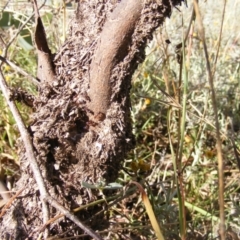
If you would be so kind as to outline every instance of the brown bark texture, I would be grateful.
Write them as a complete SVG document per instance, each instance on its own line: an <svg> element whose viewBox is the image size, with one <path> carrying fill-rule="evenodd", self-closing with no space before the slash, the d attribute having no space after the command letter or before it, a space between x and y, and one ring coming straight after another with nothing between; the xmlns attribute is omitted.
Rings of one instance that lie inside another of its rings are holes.
<svg viewBox="0 0 240 240"><path fill-rule="evenodd" d="M35 18L36 27L35 34L35 43L37 51L38 59L37 76L38 80L42 82L45 81L53 81L55 76L54 65L52 60L52 56L51 51L48 46L46 35L44 28L37 6L37 2L38 1L34 0L34 4Z"/></svg>
<svg viewBox="0 0 240 240"><path fill-rule="evenodd" d="M95 200L99 198L97 191L85 188L82 183L96 184L100 182L110 183L115 181L127 152L134 147L134 137L132 133L130 114L130 98L131 78L138 65L144 60L145 54L144 50L155 29L161 25L166 17L170 17L173 6L180 4L182 0L123 0L119 1L111 0L92 0L90 1L79 1L75 16L71 23L67 40L56 55L53 62L54 68L48 69L52 63L42 64L42 68L47 68L46 74L41 81L38 95L35 100L31 124L28 128L31 135L37 160L49 192L56 200L66 208L70 210ZM21 177L17 183L16 190L25 188L2 218L0 225L0 239L37 239L41 233L43 224L39 191L25 155L24 146L21 146ZM69 220L64 217L50 223L49 232L50 236L66 237L82 234L82 231ZM96 208L83 211L75 215L96 231L107 228L102 216L91 217L103 207L101 206ZM50 218L55 216L59 213L50 206Z"/></svg>

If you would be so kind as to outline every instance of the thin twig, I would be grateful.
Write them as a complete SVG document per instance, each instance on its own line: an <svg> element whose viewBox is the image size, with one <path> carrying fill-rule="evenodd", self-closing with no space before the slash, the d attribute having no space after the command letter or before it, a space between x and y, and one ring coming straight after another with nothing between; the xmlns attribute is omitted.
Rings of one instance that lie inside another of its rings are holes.
<svg viewBox="0 0 240 240"><path fill-rule="evenodd" d="M26 149L26 153L31 169L32 170L40 192L42 204L43 216L43 222L47 222L49 218L49 214L48 205L46 201L51 205L60 211L68 218L71 220L83 230L89 234L89 235L95 239L99 240L103 239L94 232L79 221L77 217L76 217L71 213L63 207L55 200L51 197L50 197L48 193L42 176L36 159L34 153L32 142L18 110L14 102L9 100L9 96L10 92L7 85L1 70L0 71L0 87L16 122L23 141Z"/></svg>
<svg viewBox="0 0 240 240"><path fill-rule="evenodd" d="M72 221L78 226L92 237L97 240L102 240L102 237L98 234L94 232L89 228L87 227L79 221L77 217L73 215L73 214L58 203L58 202L48 195L48 196L45 197L45 200L49 202L48 203L54 207L62 213L68 218Z"/></svg>
<svg viewBox="0 0 240 240"><path fill-rule="evenodd" d="M23 187L22 189L21 189L11 198L9 200L6 204L2 210L0 214L0 218L4 215L7 210L11 205L14 200L21 194L24 189Z"/></svg>
<svg viewBox="0 0 240 240"><path fill-rule="evenodd" d="M131 188L130 189L126 191L124 195L120 196L122 194L119 194L119 197L118 197L112 202L107 205L107 209L111 209L109 208L113 206L122 200L126 198L136 192L136 187L133 187ZM103 209L99 211L89 218L88 221L91 221L95 217L100 214L104 212L105 210ZM108 197L107 200L109 199Z"/></svg>
<svg viewBox="0 0 240 240"><path fill-rule="evenodd" d="M199 27L199 35L203 44L204 54L205 52L206 63L208 75L208 78L210 86L214 113L215 122L216 130L217 151L218 163L218 177L219 193L219 197L220 219L220 232L221 240L225 240L225 224L224 203L224 168L222 150L222 144L220 134L220 130L218 118L218 113L217 108L216 97L213 80L213 76L210 65L208 52L206 43L205 38L204 30L200 13L198 5L197 0L194 0L194 6L198 23Z"/></svg>
<svg viewBox="0 0 240 240"><path fill-rule="evenodd" d="M1 70L0 71L0 83L1 89L16 122L23 141L26 149L27 160L28 159L32 170L40 192L42 198L43 218L44 222L48 221L49 217L49 213L48 206L44 200L43 199L48 194L46 188L44 181L40 172L40 170L35 157L32 142L28 133L28 131L17 108L14 102L9 100L10 93L9 89L7 85Z"/></svg>
<svg viewBox="0 0 240 240"><path fill-rule="evenodd" d="M177 188L178 192L179 206L179 219L180 223L181 239L184 240L186 239L186 215L184 201L185 203L185 194L183 181L182 166L182 161L183 149L184 139L186 120L187 109L186 108L187 101L188 85L188 70L186 66L186 59L185 48L184 35L182 32L182 50L181 65L180 74L183 75L181 79L182 79L183 86L182 99L182 111L179 111L179 124L178 128L179 134L178 152L176 156L176 162L177 170L178 170L180 174L179 173L177 177L178 183ZM179 85L179 104L180 102L180 85L181 87L180 82ZM183 25L183 15L182 17L182 27Z"/></svg>
<svg viewBox="0 0 240 240"><path fill-rule="evenodd" d="M220 48L222 35L223 25L225 15L226 5L226 0L224 0L223 12L222 13L221 24L219 36L217 48L216 55L213 68L212 74L213 78L216 70L216 68L217 62Z"/></svg>
<svg viewBox="0 0 240 240"><path fill-rule="evenodd" d="M10 92L1 70L0 68L0 87L16 122L23 141L26 149L26 153L31 169L32 170L40 192L42 205L43 217L43 222L47 222L49 218L49 211L47 202L58 210L71 220L83 230L96 240L103 240L100 236L92 230L80 222L79 219L61 205L49 195L42 176L36 159L34 153L32 142L29 135L26 127L24 124L20 114L14 102L10 100L9 95L10 97ZM34 15L34 12L22 25L17 32L8 43L3 51L3 55L6 57L8 49L13 42L28 22ZM46 0L45 0L39 9L45 4ZM0 58L1 62L5 59ZM47 237L45 234L45 238ZM3 64L1 63L0 66Z"/></svg>
<svg viewBox="0 0 240 240"><path fill-rule="evenodd" d="M71 211L75 213L87 208L100 204L103 202L109 201L110 200L118 198L116 197L118 196L114 196L110 197L106 199L100 199L96 201L90 203L79 207L72 210ZM56 215L56 216L52 218L42 226L35 231L37 231L41 232L42 231L49 225L58 219L63 217L66 215L62 214L60 214ZM89 221L93 218L98 214L103 211L105 211L105 209L95 214L87 220ZM110 206L109 204L108 207Z"/></svg>
<svg viewBox="0 0 240 240"><path fill-rule="evenodd" d="M21 68L14 63L0 55L0 60L5 63L7 64L16 71L22 75L26 77L32 81L35 85L39 85L39 81L34 77L29 74Z"/></svg>
<svg viewBox="0 0 240 240"><path fill-rule="evenodd" d="M2 14L10 2L12 0L8 0L1 10L1 12Z"/></svg>
<svg viewBox="0 0 240 240"><path fill-rule="evenodd" d="M7 52L9 48L14 41L26 25L32 18L33 17L35 13L33 12L27 19L19 28L17 32L15 34L9 41L6 45L6 46L3 52L3 56L5 57L7 56ZM38 8L40 9L45 5L46 1L47 0L45 0L41 6Z"/></svg>
<svg viewBox="0 0 240 240"><path fill-rule="evenodd" d="M195 14L194 7L193 7L191 15L189 22L188 28L185 34L184 43L185 44L189 36L189 32L191 37L192 39L192 32L191 28L192 30L193 21L195 21L195 16L196 18Z"/></svg>
<svg viewBox="0 0 240 240"><path fill-rule="evenodd" d="M34 15L34 14L33 12L21 26L15 34L9 41L6 46L3 52L3 56L5 57L7 56L7 52L9 48L14 41L23 29L25 26L31 19Z"/></svg>

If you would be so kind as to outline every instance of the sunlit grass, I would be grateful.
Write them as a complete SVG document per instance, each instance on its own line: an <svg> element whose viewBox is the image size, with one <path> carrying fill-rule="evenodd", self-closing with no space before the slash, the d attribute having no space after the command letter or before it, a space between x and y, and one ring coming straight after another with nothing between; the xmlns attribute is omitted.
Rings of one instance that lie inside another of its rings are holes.
<svg viewBox="0 0 240 240"><path fill-rule="evenodd" d="M184 25L181 25L181 14L175 9L171 18L162 28L158 30L146 51L147 55L144 63L139 68L132 79L132 115L133 129L136 139L136 147L127 157L123 165L126 171L120 171L118 182L125 186L132 180L141 183L144 187L165 239L179 239L180 233L180 225L184 223L187 239L193 239L198 235L204 239L218 238L219 207L218 198L218 185L216 139L214 117L210 89L207 79L203 46L195 26L193 30L192 37L191 53L187 52L189 41L186 45L186 60L188 88L185 92L186 102L182 102L184 91L184 80L179 83L180 67L175 47L182 42L182 29L185 34L189 22L191 9L182 7ZM240 189L236 158L229 136L233 137L236 146L240 147L239 126L240 117L239 106L240 99L239 88L240 81L239 44L239 26L235 20L240 17L234 15L238 5L237 1L232 1L235 9L227 8L223 34L222 46L219 53L218 64L215 73L215 87L217 95L218 112L223 149L225 168L225 203L226 229L232 229L235 233L240 234L239 222L240 206ZM154 233L139 194L136 194L119 202L109 209L110 219L119 219L119 224L113 228L131 232L146 239L154 239ZM19 135L14 120L0 94L0 149L1 159L6 158L17 160L17 151L16 142ZM9 58L34 76L36 71L36 58L33 50L29 51L22 49L16 42L9 50ZM210 54L210 63L213 65L217 46L220 15L212 21L209 20L209 14L203 15L207 46ZM65 36L53 26L63 21L61 13L53 19L50 11L43 17L48 29L50 44L54 51L60 47ZM34 85L4 64L3 71L8 84L13 87L21 87L33 94L37 94ZM182 188L185 201L180 201L177 194L178 178L182 173ZM20 104L18 106L26 123L31 110ZM216 17L216 10L210 0L204 8L204 1L200 5L207 11L213 11ZM234 132L230 131L229 119L232 119ZM180 156L181 168L176 162L176 156ZM182 212L179 218L179 211L180 207L185 207ZM181 118L185 107L185 119ZM183 218L187 218L185 224ZM189 7L192 3L188 1ZM165 42L169 39L170 43Z"/></svg>
<svg viewBox="0 0 240 240"><path fill-rule="evenodd" d="M167 136L167 131L170 136L173 150L176 154L178 146L178 109L173 107L168 96L162 93L150 79L154 78L165 92L169 93L172 98L178 99L177 93L183 94L183 86L178 86L179 68L173 46L181 42L180 18L177 22L169 23L167 29L163 28L155 37L154 42L151 46L146 60L133 79L134 88L132 92L134 124L138 143L135 152L133 160L137 157L141 158L146 155L145 161L154 165L148 173L152 177L151 171L156 173L156 165L158 168L155 181L150 189L158 187L158 195L152 196L160 202L168 200L161 208L161 214L166 216L169 212L169 206L175 206L175 218L171 230L179 235L179 222L177 216L179 204L176 200L176 183L174 179L174 174L179 174L169 159L172 160L170 142ZM216 139L210 89L207 81L206 74L205 60L202 43L198 36L197 30L194 30L189 66L189 89L187 98L185 128L182 155L183 179L185 199L187 227L187 238L192 237L199 232L206 237L210 230L209 237L217 237L219 217L217 160ZM236 192L234 196L240 198L238 189L232 181L237 175L237 163L229 137L229 126L228 116L235 121L235 141L239 143L238 131L239 107L239 63L235 61L233 57L226 57L226 47L224 37L219 56L219 61L215 74L217 98L218 103L220 128L223 145L223 150L225 165L225 176L228 176L226 185ZM231 195L226 188L224 197L226 202L226 229L235 229L239 234L240 230L237 226L238 222L231 212L239 211L239 199L237 208L233 201ZM214 54L218 38L217 31L215 36L205 25L207 33L207 46L211 54L210 59L214 60ZM174 220L166 221L167 219L159 218L166 227ZM146 106L144 99L151 99L151 104ZM166 38L171 40L170 45L165 43ZM167 112L170 108L171 113L167 120ZM173 32L179 36L171 39ZM171 238L171 233L167 232L165 236ZM173 30L174 23L179 30ZM154 201L155 208L159 202ZM178 13L171 18L175 19ZM187 16L184 20L187 25ZM236 40L236 35L231 37ZM166 127L169 120L169 128Z"/></svg>

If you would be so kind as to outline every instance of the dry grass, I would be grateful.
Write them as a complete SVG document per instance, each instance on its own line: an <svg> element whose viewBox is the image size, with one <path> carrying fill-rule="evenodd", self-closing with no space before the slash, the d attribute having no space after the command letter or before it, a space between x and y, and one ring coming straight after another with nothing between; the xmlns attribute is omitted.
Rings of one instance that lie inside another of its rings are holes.
<svg viewBox="0 0 240 240"><path fill-rule="evenodd" d="M136 181L141 183L147 193L165 239L185 239L219 239L219 210L218 167L216 143L216 128L210 88L208 81L205 56L203 46L196 23L191 21L192 2L188 1L189 8L182 6L179 11L175 9L171 17L161 29L157 30L153 40L149 45L145 62L140 66L133 79L132 100L132 116L137 146L128 156L124 164L124 169L119 175L117 182L124 186L127 193L130 188L129 181ZM224 206L226 230L226 239L240 239L240 206L239 173L237 161L239 153L238 147L240 143L239 133L240 129L239 125L240 115L239 104L240 96L239 91L240 73L239 69L240 61L240 3L236 0L227 1L223 31L216 69L213 69L216 57L223 5L223 1L216 6L213 0L205 2L200 2L200 10L202 14L206 45L208 49L211 71L215 70L214 83L216 94L219 126L224 164ZM139 192L131 187L131 195L123 199L119 196L117 202L108 198L111 230L106 233L106 239L156 239ZM4 177L16 174L16 168L11 168L9 163L18 165L16 143L18 136L14 121L1 96L0 97L1 110L0 133L0 157L2 169L1 173ZM54 27L63 21L67 22L64 8L53 7L44 9L44 20L47 26L47 32L51 32L51 48L57 50L65 37L65 29ZM36 64L33 50L26 49L16 40L9 50L9 58L34 76ZM33 85L28 82L19 74L5 65L3 68L5 76L11 86L21 86L32 93L36 92ZM187 75L180 71L180 65L177 60L182 51L181 47L176 49L177 44L182 43L182 33L186 33L190 20L194 25L190 29L191 37L187 38L184 64ZM30 113L28 108L20 105L20 110L26 122ZM11 33L15 31L18 27L12 26L8 34L3 30L5 41L11 38ZM32 22L26 28L28 34L32 34ZM27 10L20 18L24 22ZM171 43L167 43L168 38Z"/></svg>

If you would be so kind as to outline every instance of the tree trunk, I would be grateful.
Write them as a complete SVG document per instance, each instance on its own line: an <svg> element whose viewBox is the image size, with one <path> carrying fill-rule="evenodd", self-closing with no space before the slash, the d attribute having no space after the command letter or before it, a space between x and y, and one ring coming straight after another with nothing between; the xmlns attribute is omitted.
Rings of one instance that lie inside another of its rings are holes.
<svg viewBox="0 0 240 240"><path fill-rule="evenodd" d="M39 94L34 103L35 112L32 117L32 122L29 128L35 150L35 154L50 195L66 208L70 210L95 200L99 198L97 191L85 188L83 183L94 184L102 182L107 184L116 180L123 160L127 152L134 147L134 137L132 133L130 114L130 99L131 77L138 66L144 59L145 55L144 50L149 40L151 40L153 31L162 24L165 18L170 16L173 6L180 4L181 0L120 0L93 0L89 1L79 1L75 17L71 24L68 38L53 60L55 76L51 70L51 77L43 79L39 88ZM37 239L42 229L41 205L38 187L30 169L23 145L21 151L21 177L17 184L17 190L24 188L21 195L4 215L0 227L1 239ZM84 233L67 218L62 218L51 223L49 230L49 236L58 235L62 237L73 236ZM94 213L103 208L100 207L83 211L76 215L94 230L107 229L106 223L100 215L87 221ZM50 217L56 216L58 212L50 207Z"/></svg>

